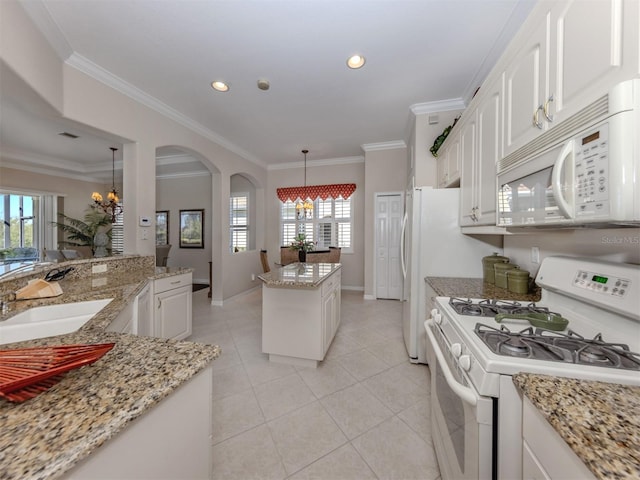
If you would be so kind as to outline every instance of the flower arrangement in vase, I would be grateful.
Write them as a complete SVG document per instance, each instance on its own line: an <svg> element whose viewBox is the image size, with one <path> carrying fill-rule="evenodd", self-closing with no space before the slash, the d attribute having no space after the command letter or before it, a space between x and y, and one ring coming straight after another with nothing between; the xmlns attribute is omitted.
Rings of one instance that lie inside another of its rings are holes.
<svg viewBox="0 0 640 480"><path fill-rule="evenodd" d="M300 262L306 262L306 252L313 250L315 244L311 241L306 239L306 235L303 233L298 233L288 248L298 251L298 257Z"/></svg>

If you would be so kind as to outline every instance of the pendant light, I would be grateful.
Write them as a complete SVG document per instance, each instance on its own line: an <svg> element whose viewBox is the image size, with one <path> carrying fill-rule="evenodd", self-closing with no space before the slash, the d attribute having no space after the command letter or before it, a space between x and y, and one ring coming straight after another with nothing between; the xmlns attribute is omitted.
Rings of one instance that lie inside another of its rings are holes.
<svg viewBox="0 0 640 480"><path fill-rule="evenodd" d="M313 218L313 202L311 201L307 192L306 184L307 170L306 163L308 150L304 149L301 151L304 155L304 187L301 199L296 203L296 216L298 220L309 219Z"/></svg>
<svg viewBox="0 0 640 480"><path fill-rule="evenodd" d="M106 214L111 217L111 222L115 224L117 215L123 213L123 209L121 205L119 205L119 198L117 190L115 188L115 153L118 149L110 146L112 153L112 189L107 195L107 201L103 201L103 198L101 194L97 192L92 192L92 198L96 207L100 208Z"/></svg>

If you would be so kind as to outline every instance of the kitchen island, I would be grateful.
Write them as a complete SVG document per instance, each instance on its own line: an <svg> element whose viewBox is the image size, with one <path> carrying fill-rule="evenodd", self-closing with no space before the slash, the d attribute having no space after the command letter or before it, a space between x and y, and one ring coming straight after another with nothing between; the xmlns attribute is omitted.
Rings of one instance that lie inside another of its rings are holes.
<svg viewBox="0 0 640 480"><path fill-rule="evenodd" d="M181 274L188 270L177 268L155 267L154 258L134 256L130 258L76 261L70 263L76 269L60 283L64 293L59 297L12 302L8 311L0 314L0 321L33 306L112 298L111 302L78 331L68 334L2 345L3 350L49 345L115 343L114 348L94 364L70 371L54 386L32 399L22 403L13 403L0 398L0 478L17 480L67 478L83 478L94 469L101 469L103 477L111 474L124 478L141 468L171 468L176 456L185 454L171 443L156 430L146 428L151 424L170 432L185 425L179 434L182 441L191 434L195 423L198 437L205 439L193 446L204 458L199 469L208 469L210 427L200 414L203 410L208 415L211 390L211 361L220 355L220 349L216 346L110 332L105 330L136 297L149 281ZM25 284L29 276L19 276L0 283L0 297ZM92 265L107 265L107 273L91 275ZM184 408L183 392L189 392L189 408ZM138 439L150 436L155 437L143 444ZM137 452L133 455L126 454L133 449Z"/></svg>
<svg viewBox="0 0 640 480"><path fill-rule="evenodd" d="M268 354L271 361L304 366L317 366L318 361L322 361L334 337L340 323L341 279L341 264L321 263L294 263L275 269L258 277L263 281L262 292L262 351Z"/></svg>

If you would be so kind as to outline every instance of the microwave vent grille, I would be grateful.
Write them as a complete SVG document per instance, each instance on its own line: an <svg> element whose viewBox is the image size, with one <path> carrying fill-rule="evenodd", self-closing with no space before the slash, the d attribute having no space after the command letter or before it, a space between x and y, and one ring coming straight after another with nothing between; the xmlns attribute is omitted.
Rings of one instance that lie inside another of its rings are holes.
<svg viewBox="0 0 640 480"><path fill-rule="evenodd" d="M497 172L501 173L510 168L515 166L535 154L539 154L555 146L569 136L576 133L592 124L598 119L606 117L609 112L609 102L608 95L605 95L559 124L546 132L540 135L534 140L525 145L499 161L497 167Z"/></svg>

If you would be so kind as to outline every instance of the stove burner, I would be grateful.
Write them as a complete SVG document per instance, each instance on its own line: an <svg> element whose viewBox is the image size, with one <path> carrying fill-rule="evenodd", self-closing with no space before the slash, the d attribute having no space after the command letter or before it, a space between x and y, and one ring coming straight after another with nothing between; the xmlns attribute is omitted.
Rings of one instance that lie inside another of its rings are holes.
<svg viewBox="0 0 640 480"><path fill-rule="evenodd" d="M515 314L537 313L554 314L548 308L534 305L536 303L531 303L524 305L516 301L499 300L491 299L475 300L451 297L449 301L450 306L460 315L490 317L494 317L498 314L508 313Z"/></svg>
<svg viewBox="0 0 640 480"><path fill-rule="evenodd" d="M498 329L481 323L477 323L474 330L493 353L506 356L556 361L585 365L591 365L634 370L640 370L640 354L630 352L628 345L608 343L603 340L601 334L596 335L593 339L587 339L570 330L565 333L529 327L519 332L513 332L503 325Z"/></svg>
<svg viewBox="0 0 640 480"><path fill-rule="evenodd" d="M504 352L505 355L512 356L520 356L529 357L531 354L531 347L529 346L518 337L510 337L506 340L498 343L498 352Z"/></svg>

